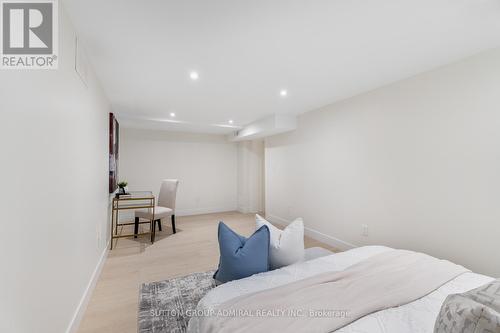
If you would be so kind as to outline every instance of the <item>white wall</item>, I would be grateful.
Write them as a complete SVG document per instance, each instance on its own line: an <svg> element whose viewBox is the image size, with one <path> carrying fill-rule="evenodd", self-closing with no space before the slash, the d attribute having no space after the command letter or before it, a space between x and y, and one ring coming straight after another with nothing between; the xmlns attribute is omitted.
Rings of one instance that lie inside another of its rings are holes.
<svg viewBox="0 0 500 333"><path fill-rule="evenodd" d="M358 245L380 244L417 250L453 260L477 271L500 276L500 265L497 258L500 246L500 48L439 69L303 115L299 118L299 128L294 132L270 138L266 142L266 213L276 221L287 221L302 215L311 235L345 248L349 245L336 240ZM369 237L362 237L362 223L369 226Z"/></svg>
<svg viewBox="0 0 500 333"><path fill-rule="evenodd" d="M236 210L237 206L237 144L228 142L224 135L211 135L122 128L120 138L120 179L129 181L129 190L152 190L156 195L159 191L161 179L172 178L180 180L177 196L177 215L187 215Z"/></svg>
<svg viewBox="0 0 500 333"><path fill-rule="evenodd" d="M250 140L248 141L243 141L238 143L238 211L245 213L255 213L262 212L264 207L264 140Z"/></svg>
<svg viewBox="0 0 500 333"><path fill-rule="evenodd" d="M71 323L93 274L105 250L108 230L107 218L108 200L108 119L109 105L94 75L90 73L87 89L74 70L75 32L66 14L60 14L60 61L58 70L40 70L26 71L8 70L0 71L0 173L1 177L0 202L2 214L0 250L0 331L22 333L43 332L52 333L65 332Z"/></svg>

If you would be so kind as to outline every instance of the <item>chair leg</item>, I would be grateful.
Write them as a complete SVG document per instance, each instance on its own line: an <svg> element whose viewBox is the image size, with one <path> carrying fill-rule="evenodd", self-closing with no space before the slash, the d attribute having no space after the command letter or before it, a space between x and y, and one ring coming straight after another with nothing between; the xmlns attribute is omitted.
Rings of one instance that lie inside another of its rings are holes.
<svg viewBox="0 0 500 333"><path fill-rule="evenodd" d="M137 238L139 223L139 217L135 217L134 233L134 238Z"/></svg>
<svg viewBox="0 0 500 333"><path fill-rule="evenodd" d="M175 215L172 215L171 218L172 227L174 235L176 233L175 222Z"/></svg>
<svg viewBox="0 0 500 333"><path fill-rule="evenodd" d="M150 227L151 239L151 243L153 244L155 239L156 225L156 224L154 220L150 220Z"/></svg>
<svg viewBox="0 0 500 333"><path fill-rule="evenodd" d="M162 219L159 219L157 220L159 231L162 231L161 220Z"/></svg>

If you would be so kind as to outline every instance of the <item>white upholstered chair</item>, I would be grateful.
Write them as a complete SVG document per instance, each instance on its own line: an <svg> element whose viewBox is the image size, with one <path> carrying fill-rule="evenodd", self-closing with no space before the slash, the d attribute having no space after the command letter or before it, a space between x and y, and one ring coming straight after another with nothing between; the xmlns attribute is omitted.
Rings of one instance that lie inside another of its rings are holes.
<svg viewBox="0 0 500 333"><path fill-rule="evenodd" d="M175 222L175 211L176 195L179 181L175 179L166 179L162 181L160 191L154 213L154 228L156 228L156 223L158 223L159 230L162 231L161 224L161 220L165 218L171 217L171 221L172 225L173 233L176 233ZM141 218L149 220L153 220L153 216L152 212L140 210L135 211L135 225L134 234L137 235L138 231L139 222Z"/></svg>

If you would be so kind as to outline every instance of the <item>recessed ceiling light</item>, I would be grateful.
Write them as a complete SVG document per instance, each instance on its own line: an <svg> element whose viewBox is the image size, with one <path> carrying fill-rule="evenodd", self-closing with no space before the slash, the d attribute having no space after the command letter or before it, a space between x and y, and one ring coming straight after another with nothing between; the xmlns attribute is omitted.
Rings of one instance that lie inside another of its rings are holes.
<svg viewBox="0 0 500 333"><path fill-rule="evenodd" d="M174 117L177 115L173 112L171 112L170 115L170 117Z"/></svg>
<svg viewBox="0 0 500 333"><path fill-rule="evenodd" d="M235 122L233 120L229 120L228 122L229 124L233 124Z"/></svg>
<svg viewBox="0 0 500 333"><path fill-rule="evenodd" d="M283 89L280 91L280 96L282 97L286 97L288 93L287 90Z"/></svg>
<svg viewBox="0 0 500 333"><path fill-rule="evenodd" d="M192 80L198 80L199 78L199 73L195 71L191 71L189 75Z"/></svg>

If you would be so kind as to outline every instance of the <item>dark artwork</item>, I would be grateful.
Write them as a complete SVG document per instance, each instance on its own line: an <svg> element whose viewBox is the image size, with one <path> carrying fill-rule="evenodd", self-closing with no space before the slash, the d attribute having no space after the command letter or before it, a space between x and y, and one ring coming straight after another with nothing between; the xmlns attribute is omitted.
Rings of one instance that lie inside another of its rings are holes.
<svg viewBox="0 0 500 333"><path fill-rule="evenodd" d="M119 125L116 119L112 113L110 113L109 122L109 193L113 193L117 189L118 175L119 153Z"/></svg>

